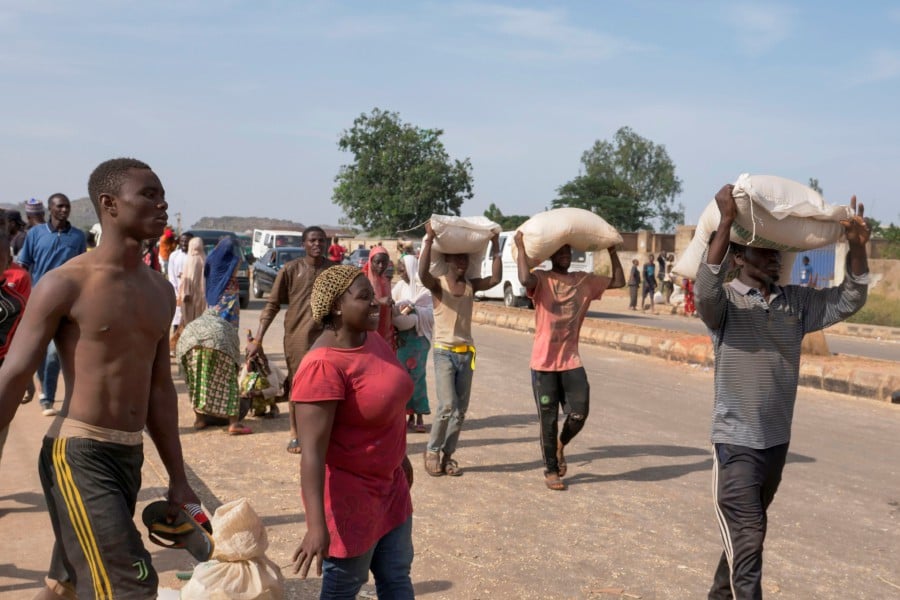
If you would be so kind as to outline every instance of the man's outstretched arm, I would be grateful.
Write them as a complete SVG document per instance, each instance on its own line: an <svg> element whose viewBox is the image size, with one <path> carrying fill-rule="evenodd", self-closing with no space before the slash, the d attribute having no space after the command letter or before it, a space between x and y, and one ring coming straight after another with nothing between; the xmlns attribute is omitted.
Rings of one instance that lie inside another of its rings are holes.
<svg viewBox="0 0 900 600"><path fill-rule="evenodd" d="M16 330L16 334L0 370L0 429L7 427L15 415L28 384L43 358L49 343L54 336L63 317L68 314L73 294L73 288L66 279L51 271L45 275L31 293L23 316ZM168 348L165 354L168 360Z"/></svg>

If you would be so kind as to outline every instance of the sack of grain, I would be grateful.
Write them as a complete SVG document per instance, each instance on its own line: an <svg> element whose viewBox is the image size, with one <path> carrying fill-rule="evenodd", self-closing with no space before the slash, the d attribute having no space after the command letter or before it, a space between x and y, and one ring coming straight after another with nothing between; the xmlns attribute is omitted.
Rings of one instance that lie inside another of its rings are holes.
<svg viewBox="0 0 900 600"><path fill-rule="evenodd" d="M530 266L535 267L547 259L564 245L569 245L575 250L586 252L602 250L622 243L622 238L618 231L598 215L590 211L578 208L566 207L542 212L530 218L516 230L523 232L523 241ZM513 258L517 257L518 249L514 244L512 248Z"/></svg>
<svg viewBox="0 0 900 600"><path fill-rule="evenodd" d="M804 185L790 180L774 176L742 174L736 182L733 193L738 212L731 230L730 241L749 246L776 249L782 252L782 274L779 280L783 285L789 281L790 271L796 252L823 247L841 240L844 230L839 221L853 216L849 206L827 205L818 193ZM711 235L717 229L720 219L718 207L714 199L701 214L693 239L672 269L679 276L696 279L696 272Z"/></svg>
<svg viewBox="0 0 900 600"><path fill-rule="evenodd" d="M502 229L498 224L483 216L469 217L462 217L442 215L431 215L431 225L436 235L432 246L430 271L433 276L440 277L447 273L448 267L444 257L447 254L469 254L469 265L466 276L470 279L481 277L481 265L488 248L490 239Z"/></svg>

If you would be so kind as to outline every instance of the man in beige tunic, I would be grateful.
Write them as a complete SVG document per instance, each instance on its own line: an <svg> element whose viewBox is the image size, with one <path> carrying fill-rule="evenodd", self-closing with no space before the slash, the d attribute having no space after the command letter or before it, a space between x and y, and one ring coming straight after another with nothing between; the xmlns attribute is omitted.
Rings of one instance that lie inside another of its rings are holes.
<svg viewBox="0 0 900 600"><path fill-rule="evenodd" d="M285 264L278 273L260 318L259 327L254 340L248 343L247 350L248 359L257 355L262 347L264 335L283 305L288 306L284 319L284 352L287 365L286 396L290 394L290 386L297 367L321 331L314 322L310 307L310 300L313 283L318 274L335 264L325 257L327 239L324 230L316 225L303 230L303 240L306 256L291 261ZM287 448L288 453L300 454L300 448L293 403L289 402L290 418L290 438Z"/></svg>

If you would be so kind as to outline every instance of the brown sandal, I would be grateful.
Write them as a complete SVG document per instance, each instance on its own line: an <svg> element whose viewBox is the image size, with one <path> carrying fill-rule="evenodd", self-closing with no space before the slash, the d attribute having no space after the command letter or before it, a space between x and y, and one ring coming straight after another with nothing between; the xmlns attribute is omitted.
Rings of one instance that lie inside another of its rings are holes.
<svg viewBox="0 0 900 600"><path fill-rule="evenodd" d="M567 472L567 464L566 459L564 453L564 446L558 442L557 451L557 455L558 477L564 477Z"/></svg>
<svg viewBox="0 0 900 600"><path fill-rule="evenodd" d="M565 484L558 474L552 473L546 473L545 476L545 484L548 489L555 491L562 491L566 489L566 485Z"/></svg>
<svg viewBox="0 0 900 600"><path fill-rule="evenodd" d="M455 477L462 475L462 471L457 462L458 461L453 460L450 456L445 454L441 462L441 467L443 471L446 475Z"/></svg>
<svg viewBox="0 0 900 600"><path fill-rule="evenodd" d="M441 465L440 456L439 452L434 451L430 451L426 449L424 453L424 467L426 472L431 476L437 477L443 475L444 471Z"/></svg>

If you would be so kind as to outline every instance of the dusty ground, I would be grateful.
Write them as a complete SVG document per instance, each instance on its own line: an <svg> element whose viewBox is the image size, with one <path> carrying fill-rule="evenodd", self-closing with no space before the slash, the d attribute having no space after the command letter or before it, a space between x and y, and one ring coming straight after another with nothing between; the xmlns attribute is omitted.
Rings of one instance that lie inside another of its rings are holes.
<svg viewBox="0 0 900 600"><path fill-rule="evenodd" d="M407 446L418 476L413 488L415 560L412 573L417 596L436 600L614 598L676 599L704 597L720 550L709 493L711 461L707 444L712 383L710 371L589 346L582 349L592 388L592 411L587 426L569 450L569 490L555 493L544 489L528 371L529 335L479 326L475 332L479 353L471 406L457 457L465 471L461 478L429 478L420 467L425 435L409 433ZM794 440L783 484L771 511L764 586L769 598L900 598L900 571L895 554L900 546L900 438L900 407L819 392L801 391L795 421ZM237 497L248 497L268 528L270 559L284 566L304 532L297 457L286 454L288 418L248 420L254 434L232 438L219 429L196 432L183 384L179 382L182 441L191 479L209 510ZM31 598L39 586L52 544L35 469L38 442L47 423L34 406L25 406L14 424L0 470L0 598ZM183 552L153 548L154 560L164 586L181 587L175 572L191 569L193 561ZM165 493L166 477L149 441L139 509ZM286 568L288 599L317 598L319 579L298 580ZM275 326L265 341L271 357L278 361L281 333ZM242 330L255 327L256 310L242 314Z"/></svg>

